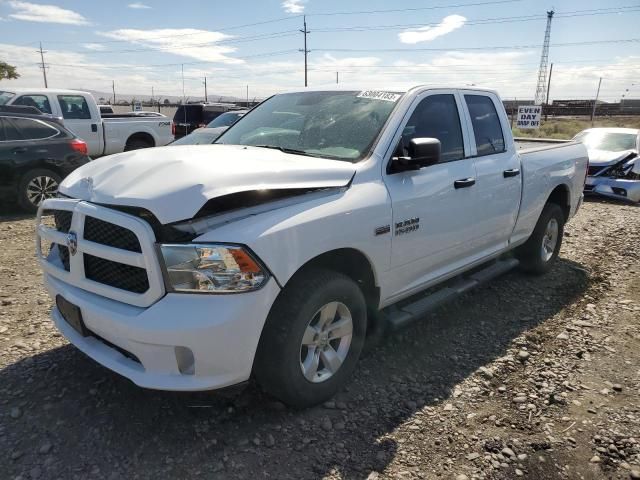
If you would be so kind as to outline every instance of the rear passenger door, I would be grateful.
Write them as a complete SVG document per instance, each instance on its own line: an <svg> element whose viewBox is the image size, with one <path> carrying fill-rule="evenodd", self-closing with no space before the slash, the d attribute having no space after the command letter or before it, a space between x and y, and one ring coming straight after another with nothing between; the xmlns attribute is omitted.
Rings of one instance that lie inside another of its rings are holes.
<svg viewBox="0 0 640 480"><path fill-rule="evenodd" d="M516 152L503 106L495 94L476 91L462 91L463 105L471 132L471 153L474 158L476 174L476 195L473 219L475 234L475 250L482 256L489 255L507 246L508 240L516 222L521 198L522 174L520 170L520 159Z"/></svg>

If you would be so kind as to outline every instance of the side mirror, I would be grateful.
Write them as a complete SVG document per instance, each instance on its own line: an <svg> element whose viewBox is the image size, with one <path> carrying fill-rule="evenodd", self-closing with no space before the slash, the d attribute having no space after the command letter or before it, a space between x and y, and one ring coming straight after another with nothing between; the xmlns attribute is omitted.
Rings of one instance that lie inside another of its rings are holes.
<svg viewBox="0 0 640 480"><path fill-rule="evenodd" d="M394 157L393 160L397 167L397 170L415 170L436 164L440 161L441 153L441 144L439 140L435 138L413 138L408 147L408 152L409 156L405 157Z"/></svg>

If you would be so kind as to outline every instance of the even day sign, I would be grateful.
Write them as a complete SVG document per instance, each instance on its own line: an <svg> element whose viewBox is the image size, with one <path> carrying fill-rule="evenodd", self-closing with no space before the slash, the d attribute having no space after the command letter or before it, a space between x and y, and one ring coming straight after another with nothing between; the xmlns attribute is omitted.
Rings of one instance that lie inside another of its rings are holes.
<svg viewBox="0 0 640 480"><path fill-rule="evenodd" d="M516 127L522 129L535 129L540 127L540 119L542 111L542 106L518 106L517 121Z"/></svg>

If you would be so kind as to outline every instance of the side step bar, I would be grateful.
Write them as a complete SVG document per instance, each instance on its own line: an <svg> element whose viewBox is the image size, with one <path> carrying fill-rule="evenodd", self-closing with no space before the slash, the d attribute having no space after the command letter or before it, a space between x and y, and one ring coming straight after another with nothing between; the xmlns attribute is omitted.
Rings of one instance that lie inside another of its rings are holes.
<svg viewBox="0 0 640 480"><path fill-rule="evenodd" d="M421 296L418 293L418 299L410 303L399 306L394 305L382 311L388 323L389 327L395 330L401 328L415 320L420 318L430 311L457 296L475 287L505 273L518 265L519 261L514 258L507 258L509 259L499 260L482 269L470 274L461 276L456 280L431 294Z"/></svg>

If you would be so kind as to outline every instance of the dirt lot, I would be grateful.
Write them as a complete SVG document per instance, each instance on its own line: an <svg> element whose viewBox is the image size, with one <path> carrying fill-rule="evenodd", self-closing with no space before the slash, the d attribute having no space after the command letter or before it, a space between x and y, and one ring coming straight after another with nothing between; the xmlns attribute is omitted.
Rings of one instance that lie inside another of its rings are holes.
<svg viewBox="0 0 640 480"><path fill-rule="evenodd" d="M263 394L253 384L241 392L181 394L143 390L91 361L60 337L47 317L51 303L44 291L33 254L33 220L8 215L0 218L0 479L169 478L438 478L553 479L640 478L640 209L611 203L588 202L569 226L559 262L548 276L532 278L515 271L447 306L388 340L363 359L352 383L332 401L308 411L293 411Z"/></svg>

